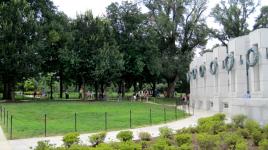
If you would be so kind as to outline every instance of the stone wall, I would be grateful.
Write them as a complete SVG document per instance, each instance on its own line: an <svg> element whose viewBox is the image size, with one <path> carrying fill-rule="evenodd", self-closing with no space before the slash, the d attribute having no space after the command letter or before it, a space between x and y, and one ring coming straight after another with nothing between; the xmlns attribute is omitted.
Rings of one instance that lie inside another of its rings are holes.
<svg viewBox="0 0 268 150"><path fill-rule="evenodd" d="M207 52L201 56L194 59L190 65L189 71L190 81L190 99L191 103L195 108L227 113L231 115L244 114L251 118L258 120L260 123L264 124L268 123L268 29L259 29L252 32L248 35L235 38L229 41L228 48L224 47L218 47L212 50L214 52ZM256 65L252 64L256 59ZM250 48L253 50L249 52ZM205 68L199 66L205 66Z"/></svg>

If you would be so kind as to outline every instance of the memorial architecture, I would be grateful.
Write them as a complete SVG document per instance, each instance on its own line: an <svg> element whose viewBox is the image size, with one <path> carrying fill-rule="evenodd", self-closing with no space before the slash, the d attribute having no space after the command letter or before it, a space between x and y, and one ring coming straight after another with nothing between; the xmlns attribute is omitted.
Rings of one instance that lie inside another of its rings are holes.
<svg viewBox="0 0 268 150"><path fill-rule="evenodd" d="M268 124L268 29L258 29L247 35L235 38L229 41L228 47L218 47L213 49L213 51L204 53L202 56L194 58L190 65L189 72L186 74L190 83L190 97L191 105L197 109L202 109L226 113L232 115L243 114L258 121L262 124Z"/></svg>

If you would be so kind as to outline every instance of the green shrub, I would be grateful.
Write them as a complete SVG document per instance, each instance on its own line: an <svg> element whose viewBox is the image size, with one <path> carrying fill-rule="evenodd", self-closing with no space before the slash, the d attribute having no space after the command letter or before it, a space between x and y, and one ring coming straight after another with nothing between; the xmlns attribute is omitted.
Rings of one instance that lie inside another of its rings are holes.
<svg viewBox="0 0 268 150"><path fill-rule="evenodd" d="M161 137L159 138L158 138L156 142L152 145L152 150L175 150L177 149L173 146L171 146L171 142L170 144L169 139Z"/></svg>
<svg viewBox="0 0 268 150"><path fill-rule="evenodd" d="M179 146L178 150L193 150L194 149L192 143L186 143L188 144L183 144L180 146Z"/></svg>
<svg viewBox="0 0 268 150"><path fill-rule="evenodd" d="M217 114L211 117L204 118L200 118L198 121L198 127L197 125L198 132L207 132L211 134L218 134L220 132L226 131L226 126L224 120L225 122L225 115L223 114Z"/></svg>
<svg viewBox="0 0 268 150"><path fill-rule="evenodd" d="M232 122L235 126L237 128L243 128L245 123L245 121L247 117L246 116L241 114L242 115L237 115L232 117Z"/></svg>
<svg viewBox="0 0 268 150"><path fill-rule="evenodd" d="M261 131L261 129L259 123L253 120L249 119L248 118L245 122L245 128L248 129L249 133L252 135L253 132L257 130L260 131Z"/></svg>
<svg viewBox="0 0 268 150"><path fill-rule="evenodd" d="M268 139L264 139L260 141L259 146L259 150L268 150Z"/></svg>
<svg viewBox="0 0 268 150"><path fill-rule="evenodd" d="M268 139L268 125L267 125L263 127L263 131L264 137Z"/></svg>
<svg viewBox="0 0 268 150"><path fill-rule="evenodd" d="M151 139L152 138L150 133L146 132L140 132L139 135L140 140L145 141L150 141Z"/></svg>
<svg viewBox="0 0 268 150"><path fill-rule="evenodd" d="M226 145L228 149L236 149L238 143L240 143L244 141L243 137L235 133L225 132L218 135L222 138L220 139L223 139L224 145Z"/></svg>
<svg viewBox="0 0 268 150"><path fill-rule="evenodd" d="M129 141L133 139L133 132L131 131L121 131L117 134L116 138L117 136L117 140L118 139L122 142L123 141L124 142Z"/></svg>
<svg viewBox="0 0 268 150"><path fill-rule="evenodd" d="M187 144L192 142L192 135L190 134L177 134L175 137L176 142L178 146L180 146L184 144Z"/></svg>
<svg viewBox="0 0 268 150"><path fill-rule="evenodd" d="M66 134L63 138L64 145L67 147L69 147L74 144L78 144L80 139L79 138L79 133L73 132L75 133L70 133Z"/></svg>
<svg viewBox="0 0 268 150"><path fill-rule="evenodd" d="M205 133L201 133L203 134L198 134L197 136L197 140L199 148L202 150L215 149L217 145L218 140L218 136L216 135L212 135Z"/></svg>
<svg viewBox="0 0 268 150"><path fill-rule="evenodd" d="M108 144L102 143L98 145L97 145L95 149L96 150L114 150L112 146L112 144Z"/></svg>
<svg viewBox="0 0 268 150"><path fill-rule="evenodd" d="M261 131L257 130L254 130L252 134L253 141L256 146L260 143L259 142L263 139L263 133L262 135Z"/></svg>
<svg viewBox="0 0 268 150"><path fill-rule="evenodd" d="M67 150L93 150L93 148L85 145L72 144L74 145L70 145L72 146Z"/></svg>
<svg viewBox="0 0 268 150"><path fill-rule="evenodd" d="M173 133L172 129L171 129L167 127L161 127L160 129L159 127L160 137L170 139L174 138L173 137Z"/></svg>
<svg viewBox="0 0 268 150"><path fill-rule="evenodd" d="M198 133L198 131L196 127L187 127L189 128L184 128L177 130L178 135L179 134L184 133L190 133L191 134Z"/></svg>
<svg viewBox="0 0 268 150"><path fill-rule="evenodd" d="M54 148L54 145L50 144L49 145L49 141L39 141L38 140L37 145L34 149L35 150L50 150Z"/></svg>
<svg viewBox="0 0 268 150"><path fill-rule="evenodd" d="M89 138L90 143L94 146L98 145L99 144L104 142L106 136L106 132L102 132L100 133L94 134L91 136Z"/></svg>
<svg viewBox="0 0 268 150"><path fill-rule="evenodd" d="M121 142L118 144L118 148L116 149L121 150L141 150L142 148L140 144L132 142L133 141L127 141L125 142Z"/></svg>
<svg viewBox="0 0 268 150"><path fill-rule="evenodd" d="M248 129L246 129L238 128L236 132L236 133L246 139L248 139L250 137L250 133L249 133Z"/></svg>
<svg viewBox="0 0 268 150"><path fill-rule="evenodd" d="M244 141L240 141L242 142L237 143L236 148L236 150L248 150L248 144Z"/></svg>

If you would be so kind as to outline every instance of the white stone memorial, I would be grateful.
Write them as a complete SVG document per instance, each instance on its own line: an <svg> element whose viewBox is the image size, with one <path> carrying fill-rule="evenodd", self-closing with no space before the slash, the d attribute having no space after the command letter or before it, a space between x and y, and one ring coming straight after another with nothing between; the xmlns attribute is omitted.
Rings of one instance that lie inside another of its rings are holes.
<svg viewBox="0 0 268 150"><path fill-rule="evenodd" d="M190 83L190 97L191 105L197 109L212 110L210 111L223 112L232 115L243 114L258 121L262 124L268 124L268 29L259 29L252 32L248 35L235 38L229 41L228 45L228 49L225 47L218 47L212 50L214 52L205 52L202 56L194 58L190 66L188 75Z"/></svg>

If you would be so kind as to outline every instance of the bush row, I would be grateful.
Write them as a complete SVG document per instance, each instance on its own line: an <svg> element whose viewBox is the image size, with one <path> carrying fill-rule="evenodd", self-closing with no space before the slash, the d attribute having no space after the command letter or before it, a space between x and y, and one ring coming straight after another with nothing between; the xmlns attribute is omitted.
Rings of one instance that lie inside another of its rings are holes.
<svg viewBox="0 0 268 150"><path fill-rule="evenodd" d="M259 150L268 150L268 126L261 127L256 121L249 119L242 115L239 115L232 118L232 122L228 124L225 123L225 114L217 114L211 117L203 118L199 119L196 127L190 127L181 129L174 133L172 129L165 127L159 128L160 136L157 138L152 138L150 134L146 132L141 132L139 135L140 141L132 141L133 137L133 133L130 131L122 131L118 133L116 137L120 142L105 144L104 141L106 136L105 132L98 133L93 135L89 137L90 146L80 144L79 133L69 133L63 137L64 146L60 147L57 147L48 143L48 141L44 141L38 142L38 146L34 150L191 150L195 149L206 150L210 149L213 150L224 150L228 149L237 150L247 150L257 146Z"/></svg>

